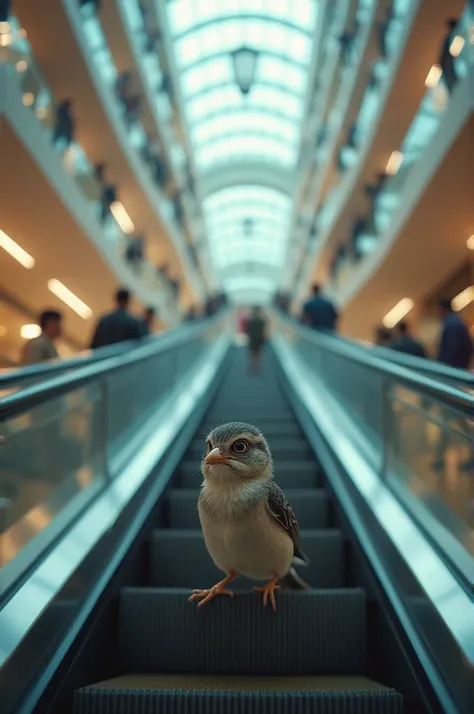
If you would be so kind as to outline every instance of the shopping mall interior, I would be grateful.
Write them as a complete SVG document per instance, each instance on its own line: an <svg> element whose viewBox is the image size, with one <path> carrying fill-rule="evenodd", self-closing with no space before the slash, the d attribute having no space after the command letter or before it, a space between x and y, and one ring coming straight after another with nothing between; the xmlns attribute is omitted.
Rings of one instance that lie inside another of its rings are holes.
<svg viewBox="0 0 474 714"><path fill-rule="evenodd" d="M0 195L0 695L2 714L370 714L473 714L474 697L474 1L463 0L0 0L0 148L4 158Z"/></svg>

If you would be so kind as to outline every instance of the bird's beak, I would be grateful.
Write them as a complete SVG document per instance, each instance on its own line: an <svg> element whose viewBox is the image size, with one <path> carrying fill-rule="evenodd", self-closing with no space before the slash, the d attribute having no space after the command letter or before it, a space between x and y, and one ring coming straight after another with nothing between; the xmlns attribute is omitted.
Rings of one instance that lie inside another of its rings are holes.
<svg viewBox="0 0 474 714"><path fill-rule="evenodd" d="M220 449L216 447L210 452L208 454L205 459L205 464L210 465L220 464L228 462L230 459L230 457L223 454Z"/></svg>

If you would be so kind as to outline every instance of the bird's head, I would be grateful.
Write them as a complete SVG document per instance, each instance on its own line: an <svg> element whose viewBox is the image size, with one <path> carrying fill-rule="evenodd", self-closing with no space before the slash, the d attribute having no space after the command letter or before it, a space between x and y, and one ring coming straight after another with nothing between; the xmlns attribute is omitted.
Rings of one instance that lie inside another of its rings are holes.
<svg viewBox="0 0 474 714"><path fill-rule="evenodd" d="M272 460L270 451L266 440L259 430L251 425L239 422L232 422L213 429L207 438L207 453L203 456L202 471L205 478L210 480L237 479L249 481L255 479L270 478L272 473Z"/></svg>

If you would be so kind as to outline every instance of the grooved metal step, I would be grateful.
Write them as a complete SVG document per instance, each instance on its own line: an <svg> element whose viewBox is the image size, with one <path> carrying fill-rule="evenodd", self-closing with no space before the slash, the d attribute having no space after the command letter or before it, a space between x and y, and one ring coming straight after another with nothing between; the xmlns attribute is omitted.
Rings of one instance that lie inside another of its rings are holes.
<svg viewBox="0 0 474 714"><path fill-rule="evenodd" d="M267 677L172 675L125 675L80 690L76 693L74 711L79 714L154 714L161 712L168 714L202 714L207 711L216 714L234 714L241 712L248 714L402 714L402 697L396 692L364 677Z"/></svg>
<svg viewBox="0 0 474 714"><path fill-rule="evenodd" d="M297 437L302 437L302 430L298 423L294 421L282 422L277 422L266 419L264 420L261 419L250 422L260 429L267 439L274 437L281 439L285 439ZM225 423L221 420L213 421L208 417L204 420L202 428L199 431L198 437L202 436L203 441L211 430L220 424ZM248 422L250 420L244 420Z"/></svg>
<svg viewBox="0 0 474 714"><path fill-rule="evenodd" d="M288 461L279 460L275 465L275 480L283 489L298 488L304 488L309 489L320 485L319 471L319 467L312 459L308 460L295 460ZM182 463L179 470L180 478L180 486L184 488L197 488L202 482L202 477L200 469L200 458L193 461L186 461Z"/></svg>
<svg viewBox="0 0 474 714"><path fill-rule="evenodd" d="M363 674L366 666L366 598L363 590L353 589L277 593L278 609L275 613L270 607L263 608L261 597L256 593L237 593L233 599L222 595L199 610L194 602L188 602L189 592L166 589L140 588L126 588L120 593L120 670L144 673L235 674L268 675Z"/></svg>
<svg viewBox="0 0 474 714"><path fill-rule="evenodd" d="M286 489L286 496L294 511L301 529L327 528L328 524L328 498L326 492L321 489ZM200 529L200 524L197 509L199 490L193 489L172 489L168 495L168 501L169 523L171 528L180 529Z"/></svg>
<svg viewBox="0 0 474 714"><path fill-rule="evenodd" d="M276 464L280 461L289 461L293 459L298 460L311 458L313 454L312 450L307 441L302 438L288 438L284 439L271 436L268 440L273 459ZM195 461L200 461L203 454L207 449L204 440L196 442L193 442L189 451L189 459Z"/></svg>
<svg viewBox="0 0 474 714"><path fill-rule="evenodd" d="M264 409L256 407L243 407L241 410L233 406L227 406L219 410L212 408L206 416L206 420L213 424L221 424L231 422L239 422L250 423L255 425L261 422L293 423L294 419L293 413L289 410L280 410Z"/></svg>
<svg viewBox="0 0 474 714"><path fill-rule="evenodd" d="M209 588L222 578L223 574L214 564L206 549L201 530L187 530L161 529L153 532L151 542L150 583L154 586L164 586L190 588ZM327 588L340 587L343 583L344 564L343 537L341 530L305 530L301 532L301 547L310 560L309 566L297 567L297 571L306 582L313 587ZM257 583L240 577L232 586L235 589L249 589Z"/></svg>

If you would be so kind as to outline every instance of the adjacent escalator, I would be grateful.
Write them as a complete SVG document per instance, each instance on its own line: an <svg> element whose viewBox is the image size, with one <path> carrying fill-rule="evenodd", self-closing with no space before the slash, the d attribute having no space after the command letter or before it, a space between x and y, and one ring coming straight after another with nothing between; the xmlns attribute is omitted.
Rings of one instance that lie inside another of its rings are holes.
<svg viewBox="0 0 474 714"><path fill-rule="evenodd" d="M258 375L250 373L241 350L235 350L233 361L200 429L196 433L156 516L156 524L146 550L146 561L140 587L121 587L116 624L117 647L114 676L76 689L75 714L118 714L158 712L196 714L203 712L318 713L402 712L404 698L386 682L374 681L374 652L369 652L370 622L367 592L360 586L353 565L354 552L344 532L336 522L330 494L318 461L295 417L269 360ZM188 600L190 589L211 587L221 576L204 547L196 506L201 479L199 466L207 432L217 424L240 420L257 425L267 437L274 457L276 481L281 485L299 521L303 548L311 564L299 573L311 584L311 590L277 592L277 612L263 608L261 597L251 590L251 583L237 580L235 598L218 598L200 610Z"/></svg>

